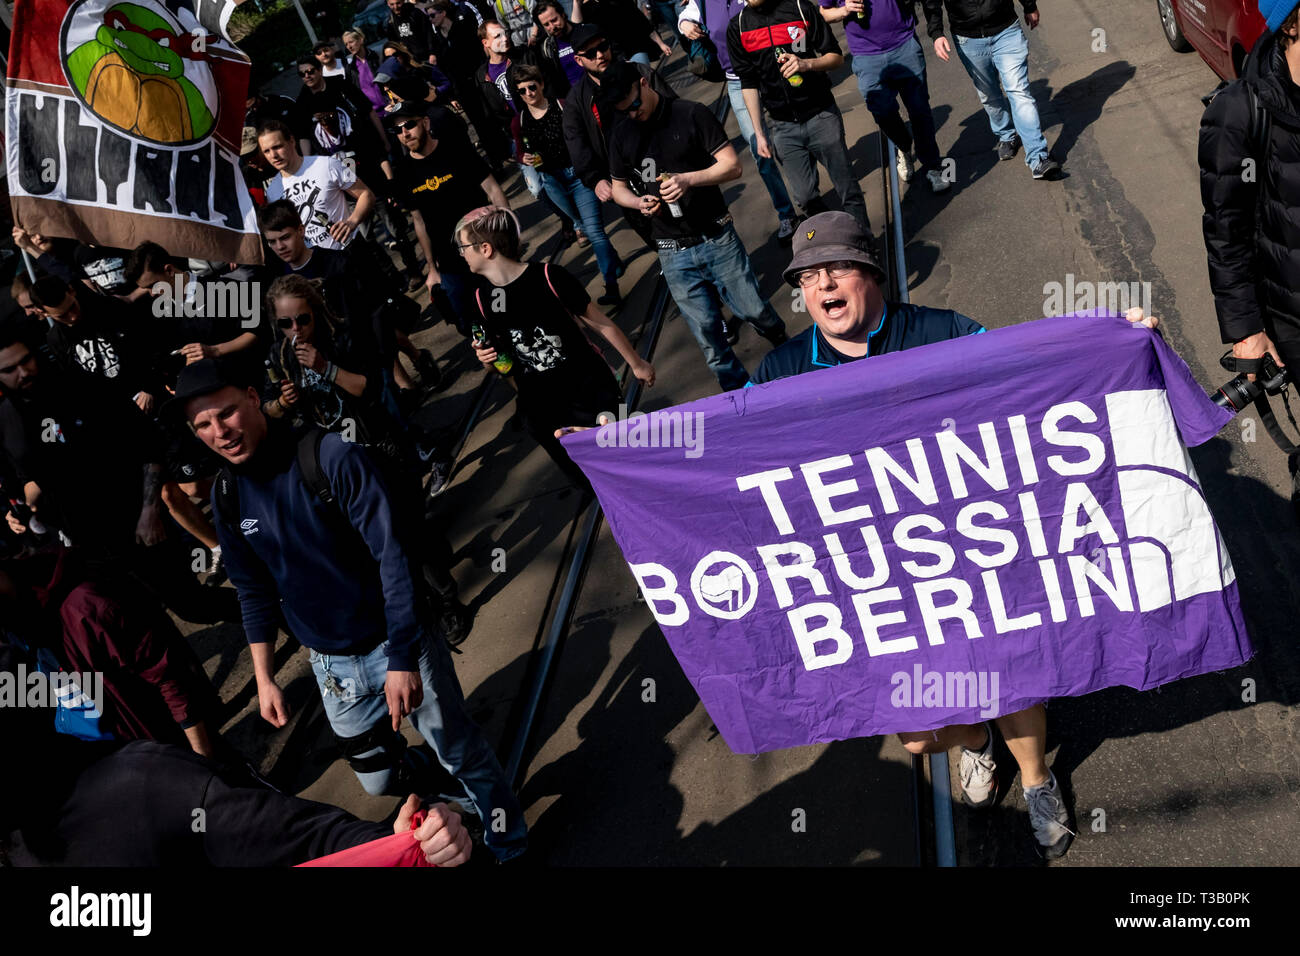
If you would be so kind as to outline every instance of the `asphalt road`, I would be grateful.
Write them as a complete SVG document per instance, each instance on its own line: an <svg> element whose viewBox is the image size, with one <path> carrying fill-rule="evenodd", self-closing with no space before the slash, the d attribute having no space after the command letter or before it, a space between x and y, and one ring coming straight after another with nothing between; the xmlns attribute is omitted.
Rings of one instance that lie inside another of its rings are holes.
<svg viewBox="0 0 1300 956"><path fill-rule="evenodd" d="M1194 54L1174 54L1163 40L1153 1L1057 0L1030 37L1030 73L1049 141L1068 174L1060 183L1034 182L1020 157L1001 164L975 92L959 63L927 58L941 151L954 163L955 189L935 198L919 180L906 189L903 205L912 301L960 310L993 329L1045 315L1051 283L1149 282L1151 304L1171 342L1207 388L1224 380L1201 239L1195 148L1200 99L1218 81ZM906 753L892 736L745 757L730 754L666 646L608 532L603 530L533 741L521 793L538 858L556 865L914 864ZM1192 454L1232 555L1258 656L1244 667L1142 693L1120 689L1050 704L1048 757L1073 804L1079 838L1060 865L1284 864L1300 860L1300 765L1297 716L1300 532L1288 501L1285 459L1244 416ZM543 453L509 423L514 406L504 385L497 385L444 500L463 589L477 611L476 627L456 664L471 707L505 758L528 666L570 537L577 499ZM247 682L247 656L223 629L202 635L210 672L221 677L236 741L304 794L378 820L395 810L395 801L368 798L331 750L328 731L312 708L304 652L283 648L302 723L274 733L258 720ZM744 180L725 190L763 289L796 332L807 325L778 277L789 255L771 236L777 222L746 149ZM997 807L976 814L955 808L961 865L1036 865L1021 794L1015 785ZM717 389L683 323L670 314L655 360L660 378L642 408L661 408L713 393ZM846 69L836 86L853 155L876 227L883 223L875 127ZM461 373L457 384L422 413L453 420L482 376L448 328L416 337ZM623 289L635 291L619 320L634 335L653 286L652 258L622 225L611 236L633 265ZM525 203L526 238L539 253L553 230ZM752 370L767 345L747 328L737 352ZM594 282L590 252L570 248L559 261ZM695 82L683 94L711 104L718 88Z"/></svg>

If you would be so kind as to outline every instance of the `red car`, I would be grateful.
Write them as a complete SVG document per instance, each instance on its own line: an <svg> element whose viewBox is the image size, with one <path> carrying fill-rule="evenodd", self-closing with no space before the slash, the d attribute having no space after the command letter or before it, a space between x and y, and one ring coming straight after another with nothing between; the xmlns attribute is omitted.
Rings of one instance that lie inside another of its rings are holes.
<svg viewBox="0 0 1300 956"><path fill-rule="evenodd" d="M1245 58L1266 28L1264 19L1259 13L1257 0L1155 0L1166 38L1175 51L1185 52L1195 49L1210 67L1222 78L1230 81L1237 78Z"/></svg>

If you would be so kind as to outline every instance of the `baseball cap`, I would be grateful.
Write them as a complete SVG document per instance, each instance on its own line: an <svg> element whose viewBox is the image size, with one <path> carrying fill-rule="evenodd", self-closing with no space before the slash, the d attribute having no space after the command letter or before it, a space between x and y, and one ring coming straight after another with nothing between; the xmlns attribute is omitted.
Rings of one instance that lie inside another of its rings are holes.
<svg viewBox="0 0 1300 956"><path fill-rule="evenodd" d="M418 100L405 100L397 108L386 114L386 119L410 118L421 118L427 116L427 104Z"/></svg>
<svg viewBox="0 0 1300 956"><path fill-rule="evenodd" d="M174 395L160 408L160 417L178 419L183 416L186 403L191 399L214 393L227 387L246 388L249 384L227 363L208 358L185 366L178 372Z"/></svg>
<svg viewBox="0 0 1300 956"><path fill-rule="evenodd" d="M569 38L569 42L573 51L578 52L595 39L605 39L606 35L602 27L588 23L574 24Z"/></svg>
<svg viewBox="0 0 1300 956"><path fill-rule="evenodd" d="M841 211L830 211L817 214L805 220L795 231L792 248L793 254L792 261L782 275L790 285L797 285L796 274L806 269L838 261L852 261L866 266L879 282L884 282L886 277L872 251L872 240L852 215Z"/></svg>

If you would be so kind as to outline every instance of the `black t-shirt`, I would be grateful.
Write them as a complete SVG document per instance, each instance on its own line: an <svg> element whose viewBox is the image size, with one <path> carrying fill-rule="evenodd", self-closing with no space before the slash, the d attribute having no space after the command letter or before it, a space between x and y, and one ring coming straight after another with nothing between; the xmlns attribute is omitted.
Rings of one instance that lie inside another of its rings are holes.
<svg viewBox="0 0 1300 956"><path fill-rule="evenodd" d="M610 141L610 165L612 178L626 181L637 196L659 194L658 175L694 171L709 168L714 162L713 153L730 143L726 133L708 108L689 100L662 98L658 109L647 122L627 121L617 126ZM673 218L665 202L651 221L651 234L656 240L715 235L720 231L719 220L727 214L727 207L720 188L716 186L690 188L678 202L683 212L682 218Z"/></svg>
<svg viewBox="0 0 1300 956"><path fill-rule="evenodd" d="M578 424L594 424L600 411L615 412L620 395L611 369L592 344L574 316L584 314L591 300L582 285L562 267L530 263L522 275L506 286L480 288L472 324L481 325L498 353L508 350L515 364L511 374L517 381L522 410L532 422L551 427Z"/></svg>
<svg viewBox="0 0 1300 956"><path fill-rule="evenodd" d="M405 209L419 211L425 223L438 267L442 271L465 273L469 272L453 241L452 232L461 217L472 210L490 204L481 184L490 175L490 171L477 152L451 148L443 140L439 140L432 154L422 159L415 159L407 155L397 161L394 168L393 195Z"/></svg>
<svg viewBox="0 0 1300 956"><path fill-rule="evenodd" d="M340 108L348 112L355 125L370 123L369 115L374 107L358 88L341 76L325 77L325 89L317 94L303 85L296 103L294 130L298 136L315 142L313 114Z"/></svg>
<svg viewBox="0 0 1300 956"><path fill-rule="evenodd" d="M74 326L53 323L47 334L48 344L63 367L99 377L130 399L139 391L149 392L160 402L163 398L161 377L156 370L159 357L153 341L153 331L136 309L121 300L96 294L79 284L74 290L81 314Z"/></svg>

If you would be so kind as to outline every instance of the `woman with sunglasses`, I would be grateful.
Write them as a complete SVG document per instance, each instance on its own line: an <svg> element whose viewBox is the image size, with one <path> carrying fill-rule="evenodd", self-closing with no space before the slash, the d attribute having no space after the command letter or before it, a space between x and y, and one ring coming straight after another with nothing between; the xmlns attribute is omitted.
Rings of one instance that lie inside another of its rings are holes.
<svg viewBox="0 0 1300 956"><path fill-rule="evenodd" d="M596 299L600 305L617 305L623 301L617 282L626 269L605 231L600 203L594 191L582 183L573 166L565 139L560 102L547 99L542 71L533 65L519 65L512 71L516 94L522 105L513 125L518 152L523 163L536 169L540 175L545 193L568 218L580 223L590 243L605 284L605 294Z"/></svg>

